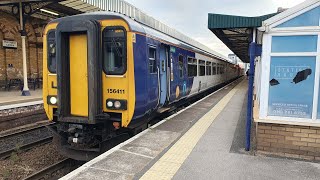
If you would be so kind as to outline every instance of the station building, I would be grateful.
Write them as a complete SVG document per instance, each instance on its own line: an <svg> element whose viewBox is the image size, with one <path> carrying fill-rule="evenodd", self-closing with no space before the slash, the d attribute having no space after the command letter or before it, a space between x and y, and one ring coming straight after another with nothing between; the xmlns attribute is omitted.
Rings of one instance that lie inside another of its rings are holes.
<svg viewBox="0 0 320 180"><path fill-rule="evenodd" d="M19 15L19 2L23 3L22 4L26 38L26 51L27 73L28 81L42 79L42 48L43 44L42 40L43 36L43 31L48 22L56 18L88 12L101 10L101 9L91 4L86 3L86 0L11 0L6 1L0 1L0 91L4 90L8 90L8 84L14 80L21 80L22 84L23 74L23 62L21 32L21 27ZM17 89L20 85L15 84Z"/></svg>
<svg viewBox="0 0 320 180"><path fill-rule="evenodd" d="M307 0L305 2L285 11L258 17L246 17L209 14L209 28L232 50L243 60L251 63L252 67L251 76L251 82L249 81L247 137L247 144L250 144L250 121L254 119L254 127L251 131L253 144L250 145L259 153L311 160L320 160L320 100L319 96L320 72L320 29L319 25L320 19L320 0ZM226 23L221 23L218 17L231 22L231 25ZM244 44L240 48L239 45ZM249 103L251 99L253 103Z"/></svg>
<svg viewBox="0 0 320 180"><path fill-rule="evenodd" d="M5 84L11 79L23 78L22 57L22 47L20 33L20 27L19 22L16 17L5 11L0 10L0 40L1 44L0 51L0 79L1 89L3 89ZM48 20L35 18L31 17L26 24L27 40L26 46L27 52L27 57L28 77L35 78L40 78L42 75L42 34L44 26L47 24Z"/></svg>

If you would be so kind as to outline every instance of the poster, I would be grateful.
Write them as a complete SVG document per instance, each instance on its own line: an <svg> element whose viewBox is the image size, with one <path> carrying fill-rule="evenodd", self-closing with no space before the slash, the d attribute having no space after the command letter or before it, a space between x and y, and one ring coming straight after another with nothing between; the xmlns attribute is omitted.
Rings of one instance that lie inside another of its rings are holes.
<svg viewBox="0 0 320 180"><path fill-rule="evenodd" d="M270 68L269 91L268 112L268 116L294 117L301 118L310 118L311 120L312 114L314 86L315 73L316 57L304 57L300 56L298 57L271 57Z"/></svg>

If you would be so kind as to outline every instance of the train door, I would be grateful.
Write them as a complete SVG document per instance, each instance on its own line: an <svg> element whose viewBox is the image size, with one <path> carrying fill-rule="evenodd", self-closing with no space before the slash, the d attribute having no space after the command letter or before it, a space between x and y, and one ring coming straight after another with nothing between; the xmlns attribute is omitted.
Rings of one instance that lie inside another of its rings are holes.
<svg viewBox="0 0 320 180"><path fill-rule="evenodd" d="M71 115L78 116L84 116L84 117L88 116L88 90L87 59L87 34L71 34L69 41L70 55L69 53L70 59L70 95Z"/></svg>
<svg viewBox="0 0 320 180"><path fill-rule="evenodd" d="M160 73L160 106L163 106L165 103L167 98L168 90L168 81L167 72L168 54L168 48L164 45L162 44L160 47L160 61L159 65Z"/></svg>

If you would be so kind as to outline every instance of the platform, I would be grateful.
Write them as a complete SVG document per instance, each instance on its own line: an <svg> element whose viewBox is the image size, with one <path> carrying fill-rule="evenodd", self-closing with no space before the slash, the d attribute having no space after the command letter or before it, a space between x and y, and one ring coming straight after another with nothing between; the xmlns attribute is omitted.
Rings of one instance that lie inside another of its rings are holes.
<svg viewBox="0 0 320 180"><path fill-rule="evenodd" d="M320 175L320 165L314 163L260 156L254 156L244 151L244 137L246 110L247 80L242 80L225 87L218 91L159 123L129 140L119 145L89 162L62 178L63 180L72 179L167 179L317 179Z"/></svg>
<svg viewBox="0 0 320 180"><path fill-rule="evenodd" d="M42 89L37 89L34 91L30 91L31 95L32 96L21 96L21 91L0 91L0 107L25 103L28 103L38 101L42 101Z"/></svg>

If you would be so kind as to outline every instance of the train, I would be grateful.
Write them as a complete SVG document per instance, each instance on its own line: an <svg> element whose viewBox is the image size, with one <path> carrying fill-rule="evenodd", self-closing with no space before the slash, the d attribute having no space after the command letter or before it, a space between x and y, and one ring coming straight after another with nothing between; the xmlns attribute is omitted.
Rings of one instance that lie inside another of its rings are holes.
<svg viewBox="0 0 320 180"><path fill-rule="evenodd" d="M181 104L213 88L231 81L241 76L242 72L240 67L217 55L209 52L137 21L125 15L113 12L94 12L56 19L48 23L44 31L43 42L43 95L44 107L49 121L56 122L48 127L53 132L55 141L62 154L73 159L88 160L100 154L111 139L126 133L136 134L146 128L152 117L171 110Z"/></svg>

